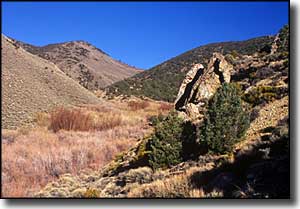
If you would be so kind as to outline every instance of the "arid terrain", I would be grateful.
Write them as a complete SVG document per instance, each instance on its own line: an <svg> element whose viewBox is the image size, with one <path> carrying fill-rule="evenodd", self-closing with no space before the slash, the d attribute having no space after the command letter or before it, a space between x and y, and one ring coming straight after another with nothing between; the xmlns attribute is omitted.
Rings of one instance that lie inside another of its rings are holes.
<svg viewBox="0 0 300 209"><path fill-rule="evenodd" d="M124 101L112 101L103 105L85 105L74 107L67 109L55 109L49 113L39 112L34 119L34 127L30 128L22 126L15 130L2 129L2 188L3 196L10 197L21 197L32 196L49 182L55 180L61 175L67 173L75 175L84 172L99 170L121 152L125 151L136 144L138 139L142 138L151 132L153 128L149 124L149 118L162 114L166 114L173 106L165 102L145 101L138 99L129 99ZM75 123L72 127L69 123L70 119ZM71 126L70 130L59 130L67 128ZM54 124L61 124L57 128Z"/></svg>
<svg viewBox="0 0 300 209"><path fill-rule="evenodd" d="M23 48L16 46L12 40L2 35L1 45L2 47L2 100L2 128L15 128L28 122L32 122L35 113L48 110L56 105L94 104L101 102L96 96L81 86L59 69L57 66L50 62L37 56L27 52Z"/></svg>
<svg viewBox="0 0 300 209"><path fill-rule="evenodd" d="M115 60L103 51L84 41L77 41L55 44L51 44L39 47L14 40L14 44L21 47L27 51L51 62L58 66L67 76L73 79L86 88L92 90L96 90L107 86L111 84L129 77L141 72L141 69L135 68L119 61Z"/></svg>
<svg viewBox="0 0 300 209"><path fill-rule="evenodd" d="M261 37L239 42L216 43L196 48L143 72L113 60L100 50L83 41L37 47L13 40L2 35L2 173L2 197L94 198L290 198L289 77L289 27L285 26L272 36ZM110 77L104 74L111 71Z"/></svg>

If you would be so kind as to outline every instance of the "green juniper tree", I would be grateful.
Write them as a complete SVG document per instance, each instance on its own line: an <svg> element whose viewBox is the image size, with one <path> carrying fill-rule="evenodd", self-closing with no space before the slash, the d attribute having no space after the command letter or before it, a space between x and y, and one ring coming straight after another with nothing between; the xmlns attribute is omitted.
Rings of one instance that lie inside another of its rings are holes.
<svg viewBox="0 0 300 209"><path fill-rule="evenodd" d="M243 135L244 135L250 124L249 113L243 106L241 97L240 96L240 90L233 84L229 84L225 83L219 88L209 103L208 109L205 120L199 130L199 140L200 144L205 144L211 152L220 153L224 153L232 151L234 144L240 141Z"/></svg>

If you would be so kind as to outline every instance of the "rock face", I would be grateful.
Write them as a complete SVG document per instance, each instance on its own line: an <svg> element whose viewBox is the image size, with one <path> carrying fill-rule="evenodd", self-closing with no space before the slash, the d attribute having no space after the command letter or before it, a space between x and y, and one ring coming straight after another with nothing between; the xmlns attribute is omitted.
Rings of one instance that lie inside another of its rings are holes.
<svg viewBox="0 0 300 209"><path fill-rule="evenodd" d="M277 51L278 47L277 42L280 40L279 35L280 34L277 34L272 44L271 49L271 54L275 54Z"/></svg>
<svg viewBox="0 0 300 209"><path fill-rule="evenodd" d="M189 119L193 121L197 120L201 120L203 118L203 114L205 110L205 105L208 101L210 97L214 94L220 85L225 82L230 82L230 76L233 70L233 66L227 62L222 54L218 53L214 53L210 60L206 70L202 64L195 64L192 68L187 74L186 77L182 83L177 97L175 101L175 109L182 112L182 116L186 119Z"/></svg>

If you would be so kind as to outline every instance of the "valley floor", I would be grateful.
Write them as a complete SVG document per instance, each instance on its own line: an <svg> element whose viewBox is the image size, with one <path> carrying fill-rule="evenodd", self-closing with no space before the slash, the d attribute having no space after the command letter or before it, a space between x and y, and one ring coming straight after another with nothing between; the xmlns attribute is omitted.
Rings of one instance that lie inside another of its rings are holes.
<svg viewBox="0 0 300 209"><path fill-rule="evenodd" d="M61 175L67 173L74 175L84 172L96 171L100 169L114 158L117 154L130 148L141 138L153 131L148 120L151 116L167 113L172 105L162 102L155 102L151 100L128 99L126 100L110 101L103 106L97 105L86 105L74 108L81 111L82 113L91 115L96 125L90 131L62 130L55 132L51 129L51 117L49 113L38 113L36 117L34 127L22 127L15 130L2 130L2 197L31 197L48 183L57 179Z"/></svg>

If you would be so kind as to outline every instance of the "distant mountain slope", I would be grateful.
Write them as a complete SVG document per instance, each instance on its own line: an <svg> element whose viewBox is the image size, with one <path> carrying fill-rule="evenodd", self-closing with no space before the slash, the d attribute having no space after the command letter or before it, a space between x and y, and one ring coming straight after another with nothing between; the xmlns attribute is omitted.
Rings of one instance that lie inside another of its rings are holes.
<svg viewBox="0 0 300 209"><path fill-rule="evenodd" d="M224 54L231 53L248 54L252 54L267 45L270 46L275 37L271 36L264 36L262 37L255 38L244 41L226 42L209 44L191 50L154 67L146 71L140 73L134 76L118 82L106 88L109 94L116 95L122 94L127 95L146 96L157 100L174 101L176 97L179 87L187 72L194 63L202 63L205 67L213 52L220 52Z"/></svg>
<svg viewBox="0 0 300 209"><path fill-rule="evenodd" d="M70 78L52 63L39 57L29 53L16 45L15 45L13 41L3 35L1 36L2 53L2 70L2 128L15 128L28 122L33 121L35 112L48 110L57 105L73 105L85 103L96 103L100 102L98 98Z"/></svg>
<svg viewBox="0 0 300 209"><path fill-rule="evenodd" d="M94 90L101 88L128 77L132 76L140 71L140 69L135 68L113 59L109 55L88 43L83 41L75 41L56 44L52 44L40 47L28 44L15 40L16 44L33 54L37 55L54 63L55 64L70 77L78 82L87 89Z"/></svg>

